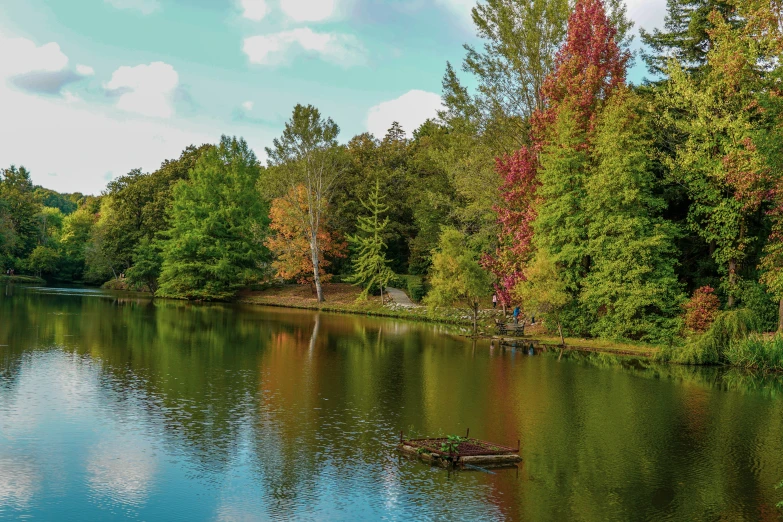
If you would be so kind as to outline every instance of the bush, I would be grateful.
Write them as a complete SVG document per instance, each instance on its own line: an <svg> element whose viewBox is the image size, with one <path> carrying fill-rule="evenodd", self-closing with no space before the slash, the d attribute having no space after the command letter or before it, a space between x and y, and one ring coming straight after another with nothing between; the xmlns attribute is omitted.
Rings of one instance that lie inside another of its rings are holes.
<svg viewBox="0 0 783 522"><path fill-rule="evenodd" d="M670 348L661 352L660 358L667 361L684 364L704 365L709 364L718 364L727 361L726 353L737 343L741 343L748 339L751 334L759 331L760 319L749 309L738 309L718 314L709 329L701 334L693 336L682 348Z"/></svg>
<svg viewBox="0 0 783 522"><path fill-rule="evenodd" d="M423 299L426 294L426 289L422 277L418 276L407 276L407 289L409 297L415 302L419 302Z"/></svg>
<svg viewBox="0 0 783 522"><path fill-rule="evenodd" d="M691 331L699 333L707 331L713 323L720 307L720 302L718 298L714 293L714 289L709 286L705 286L696 290L691 298L682 306L685 310L685 315L684 320L686 328Z"/></svg>
<svg viewBox="0 0 783 522"><path fill-rule="evenodd" d="M740 288L739 299L743 307L751 310L760 322L759 327L760 331L775 331L777 328L778 316L778 302L773 296L766 292L765 288L757 282L753 281L743 281Z"/></svg>

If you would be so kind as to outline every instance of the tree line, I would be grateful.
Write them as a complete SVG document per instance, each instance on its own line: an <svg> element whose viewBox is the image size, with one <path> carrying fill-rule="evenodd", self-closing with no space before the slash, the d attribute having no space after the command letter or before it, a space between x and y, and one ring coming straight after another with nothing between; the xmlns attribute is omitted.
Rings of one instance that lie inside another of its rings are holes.
<svg viewBox="0 0 783 522"><path fill-rule="evenodd" d="M336 276L364 287L365 293L387 285L395 273L425 276L430 306L464 304L476 314L483 299L495 291L504 305L520 305L528 315L544 315L549 326L567 334L668 343L709 326L691 313L711 293L720 309L750 309L764 331L783 325L783 211L780 56L783 44L780 2L763 0L668 0L665 27L640 34L646 49L640 57L631 54L632 26L621 0L481 0L471 12L481 47L467 46L461 69L447 63L443 83L444 111L415 130L393 125L383 138L364 133L341 143L339 126L313 106L297 105L280 136L267 148L264 166L241 138L223 137L219 144L191 147L150 174L135 170L111 182L100 196L61 195L33 187L24 168L4 169L0 186L0 264L62 280L100 283L120 276L159 295L192 299L230 299L243 287L275 277L312 285L322 301L322 282ZM625 74L635 59L644 60L653 79L638 86L627 83Z"/></svg>

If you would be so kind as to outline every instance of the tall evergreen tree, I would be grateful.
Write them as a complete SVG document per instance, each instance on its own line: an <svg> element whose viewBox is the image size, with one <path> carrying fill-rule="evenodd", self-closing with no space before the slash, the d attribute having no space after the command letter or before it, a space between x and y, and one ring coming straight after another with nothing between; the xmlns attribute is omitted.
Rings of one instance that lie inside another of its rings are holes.
<svg viewBox="0 0 783 522"><path fill-rule="evenodd" d="M677 253L672 242L677 232L674 225L660 217L666 202L654 194L654 177L650 163L653 154L644 136L638 100L626 90L620 90L607 104L597 122L593 168L586 186L584 206L588 217L588 251L591 261L590 271L585 282L581 300L586 309L599 311L590 331L597 336L616 339L669 340L676 334L679 305L683 298L675 271Z"/></svg>
<svg viewBox="0 0 783 522"><path fill-rule="evenodd" d="M257 159L244 140L223 136L218 147L206 151L193 169L189 181L180 181L174 189L171 213L171 227L163 246L163 259L159 295L191 299L215 300L228 299L242 286L259 275L269 256L262 241L268 227L268 205L259 198L256 188L260 171Z"/></svg>
<svg viewBox="0 0 783 522"><path fill-rule="evenodd" d="M533 129L538 141L539 154L538 187L536 195L537 215L533 225L535 247L562 270L560 277L573 298L569 302L575 305L591 263L587 232L589 220L585 207L586 188L591 166L595 121L604 103L624 82L626 65L630 57L628 51L621 48L616 39L618 31L612 24L601 0L578 0L570 18L566 41L557 54L556 67L544 84L544 94L547 104L546 109L534 115ZM572 307L566 313L564 320L568 329L584 332L591 322L589 315Z"/></svg>
<svg viewBox="0 0 783 522"><path fill-rule="evenodd" d="M380 182L376 180L375 188L367 200L361 202L368 214L358 217L357 234L348 237L348 241L355 249L352 274L348 281L352 283L363 287L362 297L366 298L369 292L375 287L379 287L381 292L381 303L383 303L383 293L384 289L394 274L390 268L386 253L387 246L383 238L383 234L390 224L388 216L381 217L389 210L389 206L384 203L384 197L381 191Z"/></svg>
<svg viewBox="0 0 783 522"><path fill-rule="evenodd" d="M731 0L667 0L667 11L663 30L657 28L650 32L640 29L641 38L648 50L642 54L651 74L666 75L669 60L674 59L684 68L690 72L695 72L707 64L707 55L711 46L709 31L714 27L709 17L714 9L725 19L737 23L733 15L736 2Z"/></svg>

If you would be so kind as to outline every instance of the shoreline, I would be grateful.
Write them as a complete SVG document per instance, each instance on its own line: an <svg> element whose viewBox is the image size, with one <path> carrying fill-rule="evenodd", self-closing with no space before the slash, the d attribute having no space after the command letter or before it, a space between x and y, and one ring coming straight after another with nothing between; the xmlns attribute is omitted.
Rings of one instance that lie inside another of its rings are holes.
<svg viewBox="0 0 783 522"><path fill-rule="evenodd" d="M17 275L10 276L5 274L0 274L0 283L9 283L28 284L32 284L45 285L46 281L43 279L35 276Z"/></svg>
<svg viewBox="0 0 783 522"><path fill-rule="evenodd" d="M326 312L384 318L408 320L431 324L440 324L472 329L472 320L434 313L423 307L391 309L374 302L369 301L363 304L329 302L328 297L326 302L319 304L311 299L297 299L293 300L289 297L258 295L259 292L252 292L256 295L240 295L233 302L241 304ZM476 338L507 345L513 343L530 343L551 348L561 348L565 350L599 353L648 359L652 361L661 348L653 345L639 345L609 341L602 339L590 339L566 338L566 346L562 347L558 335L530 334L520 337L513 337L495 334L494 325L486 324L487 318L483 318L484 323L479 325L479 330ZM463 311L456 309L449 311L456 315L462 315ZM462 334L457 334L469 338L473 336Z"/></svg>

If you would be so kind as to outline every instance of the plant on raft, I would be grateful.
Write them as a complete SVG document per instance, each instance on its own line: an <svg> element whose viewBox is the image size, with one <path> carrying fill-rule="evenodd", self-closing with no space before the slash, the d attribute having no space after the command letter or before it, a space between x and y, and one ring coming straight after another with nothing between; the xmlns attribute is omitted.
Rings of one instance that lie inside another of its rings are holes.
<svg viewBox="0 0 783 522"><path fill-rule="evenodd" d="M441 443L440 451L445 452L457 454L459 453L458 449L460 444L467 441L467 439L456 435L448 435L445 442Z"/></svg>

